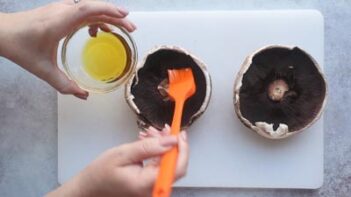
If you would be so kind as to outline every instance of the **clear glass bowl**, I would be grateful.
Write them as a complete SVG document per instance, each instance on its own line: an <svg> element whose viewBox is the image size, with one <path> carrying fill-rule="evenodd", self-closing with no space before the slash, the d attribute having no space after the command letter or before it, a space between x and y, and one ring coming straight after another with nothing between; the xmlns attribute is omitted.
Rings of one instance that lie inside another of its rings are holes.
<svg viewBox="0 0 351 197"><path fill-rule="evenodd" d="M78 86L85 90L90 92L101 93L107 93L117 89L120 85L124 84L134 71L136 66L137 60L137 48L135 42L127 31L121 27L115 26L114 25L105 23L112 30L111 33L117 34L125 40L127 46L130 50L129 60L130 64L127 68L129 69L125 71L124 70L124 74L116 80L111 82L105 82L97 80L93 78L84 70L84 66L83 62L82 53L86 43L91 37L89 33L89 27L98 24L96 23L92 24L86 24L70 34L66 37L62 46L62 50L61 54L62 62L64 69L70 78L76 82ZM99 27L98 32L101 31Z"/></svg>

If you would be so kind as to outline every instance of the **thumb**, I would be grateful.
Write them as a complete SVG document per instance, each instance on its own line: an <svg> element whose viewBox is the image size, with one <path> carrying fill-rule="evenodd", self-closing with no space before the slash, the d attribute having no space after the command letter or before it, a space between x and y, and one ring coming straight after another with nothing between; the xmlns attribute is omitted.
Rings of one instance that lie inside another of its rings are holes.
<svg viewBox="0 0 351 197"><path fill-rule="evenodd" d="M89 95L89 94L87 91L83 90L80 88L78 86L75 82L71 80L59 69L55 67L51 74L50 75L46 80L49 84L62 94L71 94L81 99L82 99L86 100Z"/></svg>
<svg viewBox="0 0 351 197"><path fill-rule="evenodd" d="M121 146L118 151L121 154L117 154L123 157L120 158L120 164L122 165L138 163L139 162L152 157L159 156L169 150L178 143L178 141L177 137L173 136L164 136L166 137L154 138L149 138L132 143Z"/></svg>

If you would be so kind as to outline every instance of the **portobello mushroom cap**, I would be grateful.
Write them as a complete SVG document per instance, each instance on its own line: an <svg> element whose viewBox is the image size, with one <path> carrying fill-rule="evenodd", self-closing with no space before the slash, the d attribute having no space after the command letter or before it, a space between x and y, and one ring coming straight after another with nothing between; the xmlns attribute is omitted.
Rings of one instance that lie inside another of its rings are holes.
<svg viewBox="0 0 351 197"><path fill-rule="evenodd" d="M243 124L266 138L275 139L280 139L296 134L312 125L320 116L324 108L326 102L327 88L324 76L320 67L314 59L308 53L297 47L291 47L276 45L272 45L260 49L248 56L242 65L234 84L234 103L236 114Z"/></svg>
<svg viewBox="0 0 351 197"><path fill-rule="evenodd" d="M152 126L160 130L167 124L171 125L174 108L174 101L167 95L168 81L168 69L179 69L191 67L193 73L196 86L196 91L194 95L187 99L184 106L181 127L184 129L190 126L206 109L209 103L211 92L211 80L205 64L189 52L179 47L173 46L160 46L151 50L137 67L136 71L128 81L125 88L125 98L128 104L137 115L137 120L139 127L144 128Z"/></svg>

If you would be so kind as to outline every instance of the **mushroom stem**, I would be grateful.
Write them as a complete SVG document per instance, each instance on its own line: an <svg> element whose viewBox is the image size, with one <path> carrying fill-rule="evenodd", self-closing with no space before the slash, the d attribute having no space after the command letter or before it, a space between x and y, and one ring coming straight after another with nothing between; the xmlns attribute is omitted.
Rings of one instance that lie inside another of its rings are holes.
<svg viewBox="0 0 351 197"><path fill-rule="evenodd" d="M288 85L285 81L281 79L277 79L270 83L268 89L268 95L271 100L277 102L281 101L283 98L285 93L289 90L289 86Z"/></svg>

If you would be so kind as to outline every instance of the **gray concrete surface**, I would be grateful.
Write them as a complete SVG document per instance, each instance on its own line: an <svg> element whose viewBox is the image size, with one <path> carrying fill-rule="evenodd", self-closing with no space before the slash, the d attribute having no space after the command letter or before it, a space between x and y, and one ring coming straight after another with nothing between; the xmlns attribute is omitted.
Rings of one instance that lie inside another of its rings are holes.
<svg viewBox="0 0 351 197"><path fill-rule="evenodd" d="M268 0L243 0L239 1L231 0L224 1L204 0L131 0L127 1L112 1L132 10L217 10L290 9L319 9L325 17L325 71L329 84L329 99L325 114L325 175L323 187L317 190L267 189L255 189L183 188L175 189L174 197L227 197L231 196L246 197L290 197L294 196L305 197L309 196L334 197L351 197L351 127L350 123L351 119L349 114L351 110L351 57L351 1L347 0L330 1L318 0L298 0L290 1ZM0 57L0 197L30 197L41 196L58 186L57 179L57 100L56 93L45 83L24 71L16 65ZM36 7L51 1L46 0L30 1L10 0L0 0L0 11L5 12L24 10Z"/></svg>

